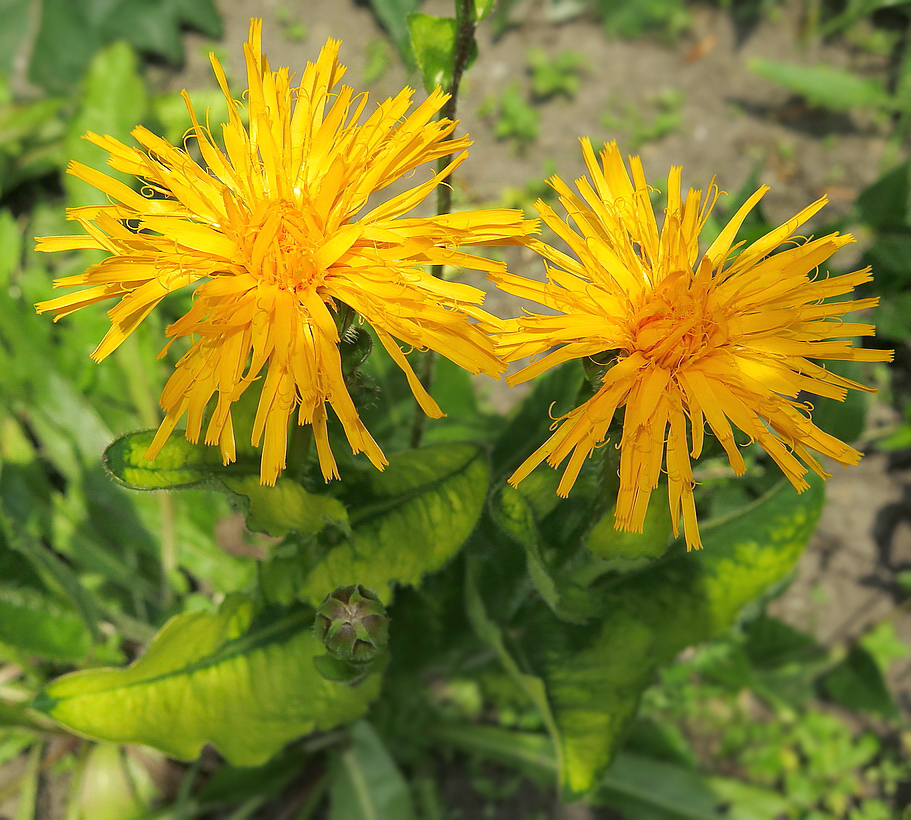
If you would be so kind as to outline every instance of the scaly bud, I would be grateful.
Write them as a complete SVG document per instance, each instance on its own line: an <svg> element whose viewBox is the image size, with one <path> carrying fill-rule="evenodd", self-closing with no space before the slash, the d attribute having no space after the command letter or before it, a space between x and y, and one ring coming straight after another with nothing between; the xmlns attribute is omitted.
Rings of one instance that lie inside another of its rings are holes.
<svg viewBox="0 0 911 820"><path fill-rule="evenodd" d="M353 585L338 588L325 598L317 612L314 625L315 632L331 656L352 664L368 664L385 651L388 641L388 629L389 619L382 603L374 593L360 585Z"/></svg>

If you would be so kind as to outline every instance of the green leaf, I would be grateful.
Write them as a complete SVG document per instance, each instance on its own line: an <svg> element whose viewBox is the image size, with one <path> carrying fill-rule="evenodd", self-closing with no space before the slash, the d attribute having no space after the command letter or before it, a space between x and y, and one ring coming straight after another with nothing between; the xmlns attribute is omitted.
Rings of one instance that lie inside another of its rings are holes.
<svg viewBox="0 0 911 820"><path fill-rule="evenodd" d="M168 620L141 658L125 669L96 669L69 674L49 684L33 705L76 734L116 742L145 743L181 760L197 758L204 744L212 743L233 766L261 766L287 742L314 731L325 730L360 716L379 691L380 677L374 675L356 690L328 682L314 669L313 658L325 650L312 631L313 610L301 605L278 611L268 610L256 616L250 599L239 594L227 598L217 613L187 612Z"/></svg>
<svg viewBox="0 0 911 820"><path fill-rule="evenodd" d="M849 389L844 401L837 401L833 399L812 395L809 399L814 406L813 422L824 431L848 444L858 441L863 433L866 425L866 412L869 395L859 390ZM849 361L837 361L827 363L827 370L841 376L863 383L865 370L864 366L861 362ZM855 346L860 347L860 340L854 339Z"/></svg>
<svg viewBox="0 0 911 820"><path fill-rule="evenodd" d="M896 719L899 713L878 664L868 651L859 645L854 645L849 651L846 657L822 678L820 683L824 691L830 698L848 709L865 711Z"/></svg>
<svg viewBox="0 0 911 820"><path fill-rule="evenodd" d="M414 64L414 54L412 50L407 21L410 15L418 8L419 0L370 0L370 5L375 15L385 29L396 46L406 66L411 69Z"/></svg>
<svg viewBox="0 0 911 820"><path fill-rule="evenodd" d="M258 475L236 478L223 478L222 483L233 493L244 498L246 514L246 524L251 531L264 533L274 537L281 537L291 532L316 534L329 525L347 534L350 530L346 509L338 499L325 494L311 494L291 479L280 477L274 486L265 486L259 483Z"/></svg>
<svg viewBox="0 0 911 820"><path fill-rule="evenodd" d="M777 61L755 58L749 62L749 68L764 79L782 86L792 92L804 97L811 105L835 111L847 111L857 108L883 108L889 110L896 108L896 103L879 81L865 79L845 70L823 64L812 67L789 64Z"/></svg>
<svg viewBox="0 0 911 820"><path fill-rule="evenodd" d="M415 816L408 784L371 725L365 721L359 721L350 728L350 746L333 760L331 775L330 795L331 803L330 820L412 820Z"/></svg>
<svg viewBox="0 0 911 820"><path fill-rule="evenodd" d="M716 795L705 778L694 770L670 763L628 753L619 754L602 783L594 802L619 809L628 820L720 820L729 816L723 809L723 800Z"/></svg>
<svg viewBox="0 0 911 820"><path fill-rule="evenodd" d="M867 651L881 669L883 674L887 674L893 661L905 659L911 652L911 647L897 635L894 623L890 620L884 620L863 636L859 641L860 646Z"/></svg>
<svg viewBox="0 0 911 820"><path fill-rule="evenodd" d="M8 209L2 209L0 213L0 286L6 288L13 271L18 267L21 257L23 241L21 233L14 217Z"/></svg>
<svg viewBox="0 0 911 820"><path fill-rule="evenodd" d="M458 24L455 18L444 18L422 13L408 14L407 22L412 48L423 77L424 85L428 93L438 86L449 93L452 89L456 41L458 31ZM471 52L465 69L470 68L477 56L477 44L473 42Z"/></svg>
<svg viewBox="0 0 911 820"><path fill-rule="evenodd" d="M2 584L0 588L0 641L29 654L33 653L59 662L71 662L82 660L89 652L92 642L91 634L77 613L63 605L47 594L42 594L36 590Z"/></svg>
<svg viewBox="0 0 911 820"><path fill-rule="evenodd" d="M861 220L876 230L899 230L909 227L909 204L911 200L911 163L906 162L887 172L859 194L855 202L855 207Z"/></svg>
<svg viewBox="0 0 911 820"><path fill-rule="evenodd" d="M494 476L498 477L512 471L534 451L540 442L548 438L553 420L575 407L577 395L583 383L583 370L578 361L574 360L551 370L541 377L535 380L534 387L521 404L507 427L497 441L492 454Z"/></svg>
<svg viewBox="0 0 911 820"><path fill-rule="evenodd" d="M661 485L652 496L649 503L642 533L620 532L614 526L614 516L612 510L595 524L585 541L585 545L595 556L606 559L622 559L628 562L648 560L660 557L666 552L672 539L672 526L669 499L665 486Z"/></svg>
<svg viewBox="0 0 911 820"><path fill-rule="evenodd" d="M599 782L591 801L596 805L609 805L624 808L624 817L677 820L711 820L728 816L720 810L725 798L716 794L710 781L691 769L628 752L619 752L614 764ZM554 775L557 771L556 749L551 739L544 735L526 732L518 732L491 726L467 726L445 724L428 729L434 740L520 770L528 777L537 780Z"/></svg>
<svg viewBox="0 0 911 820"><path fill-rule="evenodd" d="M823 481L814 479L809 490L799 495L784 481L738 514L702 526L705 549L697 553L681 553L638 573L624 575L622 582L601 591L607 616L602 623L579 626L560 622L543 606L526 613L514 629L521 629L518 654L525 664L502 660L506 649L489 627L478 633L494 647L507 669L519 681L538 680L546 697L546 711L540 706L541 694L529 691L549 728L559 753L560 785L564 800L578 799L591 791L610 764L634 717L642 691L650 683L658 666L670 662L684 647L722 636L733 625L742 608L790 572L814 529L824 501Z"/></svg>
<svg viewBox="0 0 911 820"><path fill-rule="evenodd" d="M0 75L12 75L17 57L25 46L25 39L22 34L29 30L32 7L32 0L0 0Z"/></svg>
<svg viewBox="0 0 911 820"><path fill-rule="evenodd" d="M813 637L776 618L764 615L745 626L744 632L747 639L744 646L744 650L752 666L761 669L772 669L805 658L809 655L826 654L824 650L817 643Z"/></svg>
<svg viewBox="0 0 911 820"><path fill-rule="evenodd" d="M0 529L8 546L22 554L38 572L48 578L66 596L81 620L89 635L90 641L100 639L98 623L100 619L94 600L82 584L78 576L56 553L9 518L4 512L0 512Z"/></svg>
<svg viewBox="0 0 911 820"><path fill-rule="evenodd" d="M505 483L492 496L490 508L494 520L508 536L520 544L525 549L528 572L542 598L556 615L565 620L580 622L585 620L597 611L599 598L585 586L559 577L554 573L545 558L546 540L540 529L540 520L556 506L559 500L555 490L560 478L558 473L550 469L539 469L529 475L517 489Z"/></svg>
<svg viewBox="0 0 911 820"><path fill-rule="evenodd" d="M875 324L877 329L877 335L887 339L904 339L911 336L911 291L902 293L889 294L888 298L882 300L874 309L871 319Z"/></svg>
<svg viewBox="0 0 911 820"><path fill-rule="evenodd" d="M736 779L713 776L705 779L716 796L728 806L726 817L730 820L764 820L786 816L793 803L777 792L745 783Z"/></svg>
<svg viewBox="0 0 911 820"><path fill-rule="evenodd" d="M115 440L104 452L104 465L111 476L122 485L135 490L177 489L195 486L222 477L237 478L260 474L259 458L238 451L238 460L228 465L223 465L220 451L217 446L189 442L179 430L173 433L154 460L146 459L145 454L156 434L157 430L147 430L126 434Z"/></svg>
<svg viewBox="0 0 911 820"><path fill-rule="evenodd" d="M97 54L92 60L85 79L77 116L70 122L64 146L68 157L128 183L132 180L130 176L114 170L107 165L108 152L82 138L87 131L113 136L122 141L128 140L130 131L144 118L147 108L147 92L145 82L139 75L136 55L127 43L118 42ZM70 174L63 178L69 207L108 204L107 195Z"/></svg>
<svg viewBox="0 0 911 820"><path fill-rule="evenodd" d="M369 468L359 476L346 477L344 487L349 499L348 507L352 531L350 537L333 546L319 563L303 578L299 593L301 599L318 605L335 587L358 583L372 590L384 601L389 602L392 584L417 585L425 573L437 571L455 555L471 533L483 508L490 480L487 462L481 447L467 444L442 444L391 455L383 473Z"/></svg>
<svg viewBox="0 0 911 820"><path fill-rule="evenodd" d="M155 53L173 62L179 62L184 58L179 26L183 22L202 30L213 38L221 35L221 23L213 0L159 0L155 4L142 0L42 0L39 28L32 51L28 75L32 81L49 90L66 93L79 82L96 51L119 40L125 40L139 50Z"/></svg>

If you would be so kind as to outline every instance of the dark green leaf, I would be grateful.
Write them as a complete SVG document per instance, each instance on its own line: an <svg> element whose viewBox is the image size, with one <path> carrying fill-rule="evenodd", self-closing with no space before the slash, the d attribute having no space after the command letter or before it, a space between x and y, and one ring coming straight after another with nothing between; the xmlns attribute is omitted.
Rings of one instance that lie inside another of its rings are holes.
<svg viewBox="0 0 911 820"><path fill-rule="evenodd" d="M17 57L25 46L25 38L23 34L29 29L32 9L32 0L0 0L0 75L12 75Z"/></svg>
<svg viewBox="0 0 911 820"><path fill-rule="evenodd" d="M854 645L841 662L822 678L820 682L825 693L834 701L850 709L865 711L888 717L898 717L898 711L878 665L868 651L859 645Z"/></svg>
<svg viewBox="0 0 911 820"><path fill-rule="evenodd" d="M118 42L94 56L85 79L77 116L70 122L66 139L66 152L69 159L78 161L127 183L132 180L128 175L115 171L107 165L108 153L82 138L87 131L113 136L122 141L128 140L130 131L145 117L147 105L147 93L144 80L139 76L136 54L125 42ZM85 182L68 174L64 179L69 207L107 204L108 196Z"/></svg>
<svg viewBox="0 0 911 820"><path fill-rule="evenodd" d="M408 784L370 724L361 720L350 728L351 746L333 760L330 790L331 803L330 820L412 820L415 816Z"/></svg>
<svg viewBox="0 0 911 820"><path fill-rule="evenodd" d="M42 0L39 30L33 47L29 75L33 82L51 91L67 92L77 84L88 66L93 54L101 48L122 39L141 50L154 53L176 63L184 59L179 27L182 22L190 24L214 37L221 34L220 20L212 0L161 0L153 4L143 0Z"/></svg>
<svg viewBox="0 0 911 820"><path fill-rule="evenodd" d="M414 56L409 35L407 19L418 7L419 0L370 0L370 5L376 17L390 35L407 67L414 67Z"/></svg>
<svg viewBox="0 0 911 820"><path fill-rule="evenodd" d="M528 572L542 598L556 615L562 619L579 622L584 621L598 610L599 597L580 584L559 578L549 565L544 554L547 544L538 521L555 507L559 499L555 491L560 475L550 468L533 471L517 489L504 483L491 499L491 510L494 520L507 535L521 545L526 553Z"/></svg>
<svg viewBox="0 0 911 820"><path fill-rule="evenodd" d="M887 339L904 339L911 336L911 292L905 293L890 294L875 308L871 319L876 325L878 335Z"/></svg>
<svg viewBox="0 0 911 820"><path fill-rule="evenodd" d="M859 194L854 204L861 220L876 230L898 230L909 227L909 202L911 202L911 180L908 175L911 171L911 163L906 162L886 173Z"/></svg>
<svg viewBox="0 0 911 820"><path fill-rule="evenodd" d="M3 538L10 547L25 556L35 569L50 580L67 598L80 618L92 641L100 638L98 626L99 615L95 602L74 571L60 559L56 553L7 517L5 513L0 513L0 528L2 528Z"/></svg>
<svg viewBox="0 0 911 820"><path fill-rule="evenodd" d="M814 423L824 431L846 443L851 444L859 440L865 429L868 394L859 390L849 389L844 401L839 402L833 399L810 395L809 400L814 407L812 419ZM836 361L827 363L827 370L863 384L865 376L865 367L861 362L847 361ZM860 347L859 340L854 339L855 346ZM877 331L883 332L878 326Z"/></svg>
<svg viewBox="0 0 911 820"><path fill-rule="evenodd" d="M746 625L745 630L746 641L744 645L744 649L752 665L758 668L775 668L823 651L813 637L776 618L764 615Z"/></svg>
<svg viewBox="0 0 911 820"><path fill-rule="evenodd" d="M513 470L539 446L550 434L550 427L554 419L576 407L576 398L583 381L583 372L580 363L574 360L551 370L535 381L533 389L523 401L495 445L492 456L494 476L498 478L507 472Z"/></svg>
<svg viewBox="0 0 911 820"><path fill-rule="evenodd" d="M721 820L728 815L722 810L723 802L714 792L704 777L692 769L626 752L619 755L607 774L594 801L619 809L628 820Z"/></svg>

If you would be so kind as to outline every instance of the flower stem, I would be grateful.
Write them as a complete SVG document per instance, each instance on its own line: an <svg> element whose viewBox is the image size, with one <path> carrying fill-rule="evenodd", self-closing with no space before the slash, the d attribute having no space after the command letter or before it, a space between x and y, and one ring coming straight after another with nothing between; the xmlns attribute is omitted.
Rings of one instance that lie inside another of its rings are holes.
<svg viewBox="0 0 911 820"><path fill-rule="evenodd" d="M440 111L440 118L455 121L459 88L462 76L468 65L475 41L475 33L477 22L475 0L455 0L456 22L456 34L453 52L453 68L451 86L447 90L450 96ZM418 376L422 385L429 392L432 384L435 354L433 350L427 350L423 357ZM441 215L450 213L452 204L452 189L447 179L441 181L437 189L437 213ZM420 447L426 417L420 406L416 404L411 433L411 448ZM451 154L438 159L437 167L439 173L452 161ZM431 271L434 277L443 278L443 265L434 265Z"/></svg>

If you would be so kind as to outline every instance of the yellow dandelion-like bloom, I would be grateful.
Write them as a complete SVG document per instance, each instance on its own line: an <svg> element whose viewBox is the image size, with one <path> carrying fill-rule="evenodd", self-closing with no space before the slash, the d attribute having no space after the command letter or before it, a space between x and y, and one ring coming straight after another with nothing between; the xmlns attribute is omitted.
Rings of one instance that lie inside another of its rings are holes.
<svg viewBox="0 0 911 820"><path fill-rule="evenodd" d="M217 58L210 59L228 104L230 121L222 126L223 152L184 94L204 168L186 152L140 126L131 133L144 151L90 132L85 137L110 153L109 165L143 181L143 193L84 165L72 162L68 171L106 194L111 204L69 210L88 235L39 238L38 250L101 249L111 255L81 274L56 280L55 287L78 286L83 290L36 305L61 317L99 301L120 298L109 314L112 326L92 356L99 361L111 354L168 293L196 284L192 309L166 329L171 341L189 336L191 343L162 392L161 403L166 415L146 456L153 459L185 414L187 439L198 441L207 405L217 393L204 441L219 445L225 464L236 458L230 407L255 380L263 379L251 444L262 444L261 481L271 485L285 466L288 422L296 408L298 424L311 424L325 479L338 475L327 433L328 403L341 421L351 447L382 469L387 459L362 422L345 385L339 351L339 316L349 308L369 323L385 349L405 374L422 409L433 418L443 414L418 381L396 339L413 348L435 350L473 373L499 374L504 369L488 334L502 323L479 308L482 290L432 277L422 266L446 264L493 272L502 264L458 251L460 247L513 244L534 230L535 223L513 210L473 211L426 218L405 218L465 157L469 138L448 139L457 123L433 118L448 98L439 88L413 109L411 88L385 101L361 123L368 98L339 83L346 70L338 61L340 42L330 39L295 86L287 68L272 72L261 48L261 20L252 20L245 52L248 79L246 127ZM445 170L376 206L367 199L423 164L451 154L458 154Z"/></svg>
<svg viewBox="0 0 911 820"><path fill-rule="evenodd" d="M614 350L615 355L596 395L555 422L553 435L509 479L515 485L545 459L555 467L570 457L557 492L567 496L587 456L603 441L617 409L624 407L615 527L641 533L650 496L666 470L674 535L682 509L687 548L700 548L691 460L702 452L706 422L723 447L736 474L746 469L732 426L761 444L799 492L806 488L807 469L828 477L810 449L846 466L857 462L862 454L812 424L809 405L796 400L801 391L843 401L847 388L870 390L810 360L889 361L891 352L853 348L842 337L873 335L872 325L840 320L844 314L876 305L876 298L827 302L870 280L870 268L838 276L817 276L817 267L853 237L836 233L798 243L769 256L826 203L822 198L747 247L733 246L737 230L768 189L764 185L743 205L702 256L699 252L698 237L720 193L714 183L705 192L690 190L685 200L681 197L681 167L671 168L664 225L659 230L640 158L630 157L631 177L615 143L606 145L598 163L589 140L581 141L590 177L577 180L578 196L556 176L550 181L569 217L565 221L542 201L536 207L544 222L570 247L576 259L533 238L528 243L550 263L545 283L501 272L490 276L503 290L553 308L558 315L531 315L515 320L500 338L499 351L509 362L559 348L516 373L509 381L525 381L562 362Z"/></svg>

